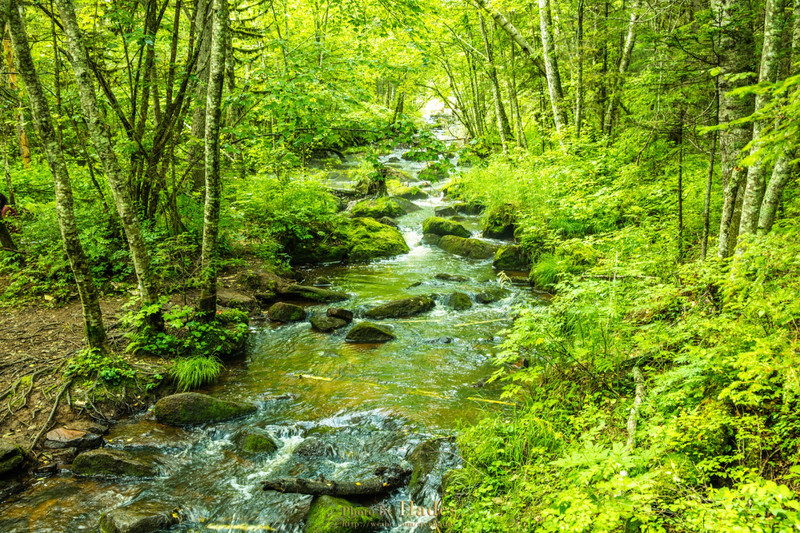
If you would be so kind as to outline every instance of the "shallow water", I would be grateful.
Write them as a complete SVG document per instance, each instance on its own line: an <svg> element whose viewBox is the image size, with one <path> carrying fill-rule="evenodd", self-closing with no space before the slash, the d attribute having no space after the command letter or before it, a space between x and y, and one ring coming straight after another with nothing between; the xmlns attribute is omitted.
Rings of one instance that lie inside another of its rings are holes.
<svg viewBox="0 0 800 533"><path fill-rule="evenodd" d="M232 367L217 385L202 391L223 398L256 403L260 409L251 417L207 427L184 430L164 427L140 417L124 421L110 432L108 445L154 454L162 466L162 477L136 481L77 479L66 473L35 480L29 489L0 506L0 532L59 532L91 530L103 511L140 499L161 500L181 509L186 519L172 531L299 531L312 497L261 491L260 481L269 477L286 476L354 480L378 464L403 462L416 445L433 435L447 435L491 412L510 408L500 403L498 386L475 387L494 370L490 360L502 339L502 329L510 324L515 304L540 304L527 287L510 286L503 300L457 312L446 307L444 298L456 289L471 295L499 285L490 260L471 260L453 256L434 246L421 244L421 222L444 202L435 186L428 200L414 202L423 209L397 219L411 251L406 255L356 266L326 266L301 272L310 281L325 276L333 288L354 295L339 306L359 312L378 304L406 296L436 294L437 305L431 312L408 319L381 320L392 327L398 339L381 345L354 345L344 342L346 328L333 334L314 333L307 322L276 326L266 321L253 321L246 359ZM264 428L280 444L277 453L268 459L248 460L238 455L231 439L243 425ZM381 503L388 509L386 531L426 530L419 520L406 517L410 496L401 488ZM320 441L320 456L300 458L293 452L311 437ZM437 478L433 477L420 505L435 506ZM391 164L415 175L425 164L402 161ZM465 283L435 280L437 272L467 276ZM465 225L477 235L478 217L467 217ZM325 313L328 305L308 306L309 313ZM400 156L402 149L382 159Z"/></svg>

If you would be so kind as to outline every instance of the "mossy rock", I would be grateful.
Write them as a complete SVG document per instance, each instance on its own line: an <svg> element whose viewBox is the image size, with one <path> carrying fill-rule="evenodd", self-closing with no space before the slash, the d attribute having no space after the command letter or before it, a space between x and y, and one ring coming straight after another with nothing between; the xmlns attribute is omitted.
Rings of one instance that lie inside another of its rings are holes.
<svg viewBox="0 0 800 533"><path fill-rule="evenodd" d="M416 200L427 199L429 196L429 194L425 192L417 186L409 187L402 186L393 190L393 196L403 198L409 200Z"/></svg>
<svg viewBox="0 0 800 533"><path fill-rule="evenodd" d="M423 234L421 241L422 244L429 245L437 245L443 236L432 234Z"/></svg>
<svg viewBox="0 0 800 533"><path fill-rule="evenodd" d="M408 486L408 490L413 499L418 502L422 501L422 490L425 484L427 478L434 470L439 462L443 440L439 438L424 441L415 448L408 458L413 467L412 473Z"/></svg>
<svg viewBox="0 0 800 533"><path fill-rule="evenodd" d="M485 209L485 205L478 202L461 202L453 205L453 207L457 213L467 215L478 215L482 213Z"/></svg>
<svg viewBox="0 0 800 533"><path fill-rule="evenodd" d="M496 287L481 292L475 295L475 300L479 303L483 304L487 304L495 302L500 300L504 298L510 294L507 290L497 287Z"/></svg>
<svg viewBox="0 0 800 533"><path fill-rule="evenodd" d="M14 474L21 471L26 459L26 456L23 448L13 443L5 441L0 441L0 476L4 476Z"/></svg>
<svg viewBox="0 0 800 533"><path fill-rule="evenodd" d="M335 317L315 315L309 319L313 330L325 333L329 333L346 326L348 322L342 319Z"/></svg>
<svg viewBox="0 0 800 533"><path fill-rule="evenodd" d="M453 235L442 236L437 246L450 253L473 259L488 259L495 255L498 246L478 239L464 238Z"/></svg>
<svg viewBox="0 0 800 533"><path fill-rule="evenodd" d="M448 305L455 310L459 311L468 309L472 307L473 303L469 296L463 292L455 291L449 296L448 301Z"/></svg>
<svg viewBox="0 0 800 533"><path fill-rule="evenodd" d="M442 236L449 235L455 235L464 238L468 238L472 235L464 226L456 222L451 221L444 218L436 217L430 217L423 221L423 234L434 234Z"/></svg>
<svg viewBox="0 0 800 533"><path fill-rule="evenodd" d="M456 216L458 213L455 208L456 207L450 206L439 207L434 209L434 212L437 217L449 217Z"/></svg>
<svg viewBox="0 0 800 533"><path fill-rule="evenodd" d="M396 337L388 327L368 322L361 322L352 327L345 339L349 343L380 343L387 342L396 338Z"/></svg>
<svg viewBox="0 0 800 533"><path fill-rule="evenodd" d="M367 317L375 319L392 318L405 318L426 312L430 310L436 305L432 298L425 296L415 296L391 301L368 310L365 314Z"/></svg>
<svg viewBox="0 0 800 533"><path fill-rule="evenodd" d="M450 166L449 163L435 161L427 164L426 167L421 170L418 176L420 180L425 180L435 182L447 179L449 176L449 170Z"/></svg>
<svg viewBox="0 0 800 533"><path fill-rule="evenodd" d="M400 197L393 196L388 199L393 202L397 205L403 210L403 214L407 214L421 210L421 208L411 201Z"/></svg>
<svg viewBox="0 0 800 533"><path fill-rule="evenodd" d="M351 216L355 218L366 217L377 219L384 217L388 217L393 218L401 215L405 212L402 206L388 197L382 197L374 199L363 200L355 204L351 210Z"/></svg>
<svg viewBox="0 0 800 533"><path fill-rule="evenodd" d="M306 311L300 306L283 302L277 302L268 309L268 315L271 320L281 322L291 322L304 320L306 317Z"/></svg>
<svg viewBox="0 0 800 533"><path fill-rule="evenodd" d="M72 469L75 474L83 476L122 477L155 477L159 474L157 463L148 458L141 457L127 451L104 448L99 448L79 454L72 463Z"/></svg>
<svg viewBox="0 0 800 533"><path fill-rule="evenodd" d="M379 223L390 226L396 229L399 229L399 225L396 220L393 219L388 217L382 217L379 219L377 219Z"/></svg>
<svg viewBox="0 0 800 533"><path fill-rule="evenodd" d="M178 426L203 424L223 421L251 414L257 410L254 405L222 400L201 393L186 392L165 397L156 402L153 410L156 420L165 424Z"/></svg>
<svg viewBox="0 0 800 533"><path fill-rule="evenodd" d="M268 432L260 428L248 427L241 430L232 438L237 447L237 451L245 455L254 456L265 456L273 453L279 448Z"/></svg>
<svg viewBox="0 0 800 533"><path fill-rule="evenodd" d="M515 222L516 218L516 209L511 204L505 204L490 211L485 222L482 235L487 238L506 239L513 239L516 228Z"/></svg>
<svg viewBox="0 0 800 533"><path fill-rule="evenodd" d="M322 303L328 303L341 301L349 299L350 295L346 293L325 288L294 284L290 284L281 290L281 294L285 297Z"/></svg>
<svg viewBox="0 0 800 533"><path fill-rule="evenodd" d="M493 263L494 268L502 270L525 271L530 269L530 257L523 247L518 245L501 246L496 252Z"/></svg>
<svg viewBox="0 0 800 533"><path fill-rule="evenodd" d="M466 276L454 274L444 273L438 273L433 277L438 280L456 282L466 282L470 279Z"/></svg>
<svg viewBox="0 0 800 533"><path fill-rule="evenodd" d="M345 309L333 307L327 309L326 314L329 317L333 317L341 319L349 323L353 321L354 315L352 311Z"/></svg>
<svg viewBox="0 0 800 533"><path fill-rule="evenodd" d="M359 506L344 499L331 496L323 495L314 498L303 530L306 533L352 533L368 531L375 529L369 525L383 521L379 514L366 507Z"/></svg>
<svg viewBox="0 0 800 533"><path fill-rule="evenodd" d="M366 261L378 258L391 257L407 253L409 249L402 234L395 228L382 224L370 218L354 218L348 231L350 246L348 259L357 262Z"/></svg>
<svg viewBox="0 0 800 533"><path fill-rule="evenodd" d="M180 512L172 505L161 502L144 500L140 500L124 506L116 508L103 514L99 523L99 529L101 533L153 533L167 529L171 526L180 522Z"/></svg>

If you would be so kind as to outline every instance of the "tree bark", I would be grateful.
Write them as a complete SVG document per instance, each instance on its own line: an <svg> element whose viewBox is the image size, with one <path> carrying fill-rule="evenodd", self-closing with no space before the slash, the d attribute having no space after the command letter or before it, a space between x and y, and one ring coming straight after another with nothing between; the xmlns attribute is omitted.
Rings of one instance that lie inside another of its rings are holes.
<svg viewBox="0 0 800 533"><path fill-rule="evenodd" d="M556 131L562 132L568 123L566 112L563 106L563 93L556 55L555 45L552 34L552 24L549 0L538 0L540 16L540 29L547 83Z"/></svg>
<svg viewBox="0 0 800 533"><path fill-rule="evenodd" d="M706 187L705 191L703 219L704 225L701 246L701 252L702 260L705 261L707 257L708 242L710 233L710 214L711 192L713 181L714 170L717 148L718 131L713 131L712 144L709 159L709 166L707 174ZM719 88L715 83L715 127L719 122Z"/></svg>
<svg viewBox="0 0 800 533"><path fill-rule="evenodd" d="M578 63L576 81L575 120L576 138L580 139L583 118L584 100L583 73L584 56L583 35L584 0L580 0L578 8L577 31Z"/></svg>
<svg viewBox="0 0 800 533"><path fill-rule="evenodd" d="M638 21L640 2L637 0L633 4L624 45L617 72L617 76L612 85L612 93L604 117L604 133L611 135L613 128L617 110L620 101L622 88L624 83L624 78L627 72L635 43L636 33L636 25Z"/></svg>
<svg viewBox="0 0 800 533"><path fill-rule="evenodd" d="M783 32L784 18L784 0L767 0L765 13L764 32L764 38L759 73L759 83L770 83L776 80L780 65L780 55L779 51ZM764 163L759 158L748 167L739 231L739 235L755 233L758 226L759 213L766 188ZM751 149L751 155L759 149L759 140L764 121L756 120L753 125L753 145ZM769 92L757 94L755 100L755 113L761 110L771 99Z"/></svg>
<svg viewBox="0 0 800 533"><path fill-rule="evenodd" d="M207 94L209 74L209 65L212 35L212 31L206 29L212 22L209 12L211 5L211 0L198 0L196 4L193 22L195 29L195 34L200 37L199 50L199 55L195 71L197 82L195 89L194 97L197 102L193 112L192 119L191 135L194 140L194 144L190 146L188 161L201 161L200 153L202 148L200 140L204 138L206 126L205 122L206 118L205 100ZM192 182L195 190L203 189L205 178L205 169L203 165L196 165L192 171Z"/></svg>
<svg viewBox="0 0 800 533"><path fill-rule="evenodd" d="M107 339L97 293L80 239L74 213L74 202L69 174L53 124L48 103L34 65L19 4L16 0L12 0L5 6L9 31L17 62L17 67L27 91L33 116L42 141L48 163L54 180L56 211L63 243L76 283L82 305L86 339L89 347L103 350L107 349Z"/></svg>
<svg viewBox="0 0 800 533"><path fill-rule="evenodd" d="M479 22L482 38L486 52L487 62L487 73L490 80L493 95L496 119L500 139L503 151L508 153L508 140L512 135L510 129L508 120L502 100L502 96L495 64L492 46L489 40L483 15L479 13Z"/></svg>
<svg viewBox="0 0 800 533"><path fill-rule="evenodd" d="M737 198L740 194L740 188L746 177L746 171L737 165L740 153L752 138L752 127L743 124L733 125L729 123L751 115L753 108L753 99L750 95L741 97L730 95L731 90L751 84L744 74L753 71L751 63L754 52L750 4L745 0L712 0L712 7L717 19L719 36L718 44L719 56L719 119L721 124L728 124L727 128L720 131L719 139L723 193L723 204L721 216L718 246L718 256L724 258L729 256L735 243L735 234L732 230Z"/></svg>
<svg viewBox="0 0 800 533"><path fill-rule="evenodd" d="M221 104L225 70L226 43L228 30L228 0L213 0L213 33L211 49L208 90L206 102L205 137L205 204L201 261L201 291L198 308L201 313L212 316L216 309L218 262L218 243L220 200L220 163L219 134L221 115Z"/></svg>
<svg viewBox="0 0 800 533"><path fill-rule="evenodd" d="M520 47L529 57L540 74L544 75L545 71L544 66L538 58L536 50L534 49L512 23L507 20L501 13L490 9L486 0L475 0L478 5L486 11L494 20Z"/></svg>
<svg viewBox="0 0 800 533"><path fill-rule="evenodd" d="M131 253L134 269L138 279L140 294L144 305L156 304L158 295L153 281L149 254L141 232L141 228L125 177L111 142L110 133L99 107L90 72L88 55L77 20L75 10L70 0L55 0L55 4L60 14L67 38L67 43L80 97L81 107L86 118L89 132L96 152L103 163ZM160 315L154 317L154 324L158 323L160 319Z"/></svg>

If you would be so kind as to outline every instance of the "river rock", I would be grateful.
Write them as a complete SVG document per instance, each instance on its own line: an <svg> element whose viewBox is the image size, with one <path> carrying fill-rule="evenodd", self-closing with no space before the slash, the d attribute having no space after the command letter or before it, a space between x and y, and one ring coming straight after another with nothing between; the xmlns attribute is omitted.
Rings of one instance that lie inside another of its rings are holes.
<svg viewBox="0 0 800 533"><path fill-rule="evenodd" d="M441 235L431 234L423 234L421 241L422 244L433 245L437 245L441 239Z"/></svg>
<svg viewBox="0 0 800 533"><path fill-rule="evenodd" d="M348 322L342 319L335 317L314 315L310 318L310 322L313 329L320 332L329 333L346 326Z"/></svg>
<svg viewBox="0 0 800 533"><path fill-rule="evenodd" d="M434 212L437 217L449 217L454 216L458 214L457 210L452 206L441 207L435 208Z"/></svg>
<svg viewBox="0 0 800 533"><path fill-rule="evenodd" d="M378 343L390 341L396 338L396 337L387 326L381 326L368 322L360 322L353 327L348 333L345 340L351 343Z"/></svg>
<svg viewBox="0 0 800 533"><path fill-rule="evenodd" d="M497 269L504 270L522 271L529 270L530 266L530 257L522 246L516 245L501 246L496 252L493 263L493 267Z"/></svg>
<svg viewBox="0 0 800 533"><path fill-rule="evenodd" d="M352 322L354 315L352 311L345 309L333 307L327 309L326 316L333 317L341 319L348 323Z"/></svg>
<svg viewBox="0 0 800 533"><path fill-rule="evenodd" d="M439 217L430 217L425 220L422 225L424 234L434 234L442 236L449 235L454 235L465 238L470 237L471 233L461 224Z"/></svg>
<svg viewBox="0 0 800 533"><path fill-rule="evenodd" d="M414 200L425 199L429 197L428 193L421 190L418 186L410 187L405 187L401 186L394 190L393 196L403 198L409 200Z"/></svg>
<svg viewBox="0 0 800 533"><path fill-rule="evenodd" d="M385 225L390 226L396 229L400 229L398 224L394 219L387 217L383 217L379 219L378 218L378 222Z"/></svg>
<svg viewBox="0 0 800 533"><path fill-rule="evenodd" d="M425 180L433 182L436 182L447 179L449 175L449 164L438 161L434 161L427 164L420 172L418 176L420 180Z"/></svg>
<svg viewBox="0 0 800 533"><path fill-rule="evenodd" d="M457 255L473 259L487 259L493 257L498 247L498 246L478 239L468 238L464 238L453 235L448 235L442 237L438 244L439 247L448 252Z"/></svg>
<svg viewBox="0 0 800 533"><path fill-rule="evenodd" d="M466 215L477 215L481 214L485 210L485 206L479 203L475 202L459 202L461 203L454 204L453 207L458 213Z"/></svg>
<svg viewBox="0 0 800 533"><path fill-rule="evenodd" d="M353 533L372 530L370 524L381 522L382 518L375 512L368 508L359 506L344 499L331 496L324 495L315 497L313 501L303 529L304 533Z"/></svg>
<svg viewBox="0 0 800 533"><path fill-rule="evenodd" d="M413 451L408 458L413 467L412 473L408 485L408 489L413 501L421 503L424 498L422 491L429 477L434 471L440 458L443 439L429 439L418 445Z"/></svg>
<svg viewBox="0 0 800 533"><path fill-rule="evenodd" d="M3 440L0 443L0 476L6 476L18 473L22 470L26 459L26 455L23 448L14 443Z"/></svg>
<svg viewBox="0 0 800 533"><path fill-rule="evenodd" d="M185 450L192 446L195 441L190 433L178 427L171 426L147 419L129 421L123 421L115 425L104 438L106 445L117 449L132 450L139 450L155 452L163 452L169 450Z"/></svg>
<svg viewBox="0 0 800 533"><path fill-rule="evenodd" d="M468 309L472 307L472 302L469 296L463 292L455 291L449 296L448 301L448 305L455 310L459 311Z"/></svg>
<svg viewBox="0 0 800 533"><path fill-rule="evenodd" d="M478 303L487 304L495 302L500 300L508 295L508 291L500 288L491 288L493 289L488 289L477 294L476 293L475 299Z"/></svg>
<svg viewBox="0 0 800 533"><path fill-rule="evenodd" d="M348 254L348 260L356 262L361 262L379 258L390 257L402 254L408 253L409 249L402 234L395 228L382 224L371 218L354 218L348 230L350 246Z"/></svg>
<svg viewBox="0 0 800 533"><path fill-rule="evenodd" d="M255 298L231 289L225 288L220 288L217 292L217 300L218 304L224 307L239 309L246 311L253 311L258 308L258 304Z"/></svg>
<svg viewBox="0 0 800 533"><path fill-rule="evenodd" d="M254 405L222 400L199 393L188 392L176 394L162 398L155 405L153 410L156 420L165 424L179 426L218 422L250 414L257 410Z"/></svg>
<svg viewBox="0 0 800 533"><path fill-rule="evenodd" d="M296 284L290 284L280 290L280 294L284 297L315 302L326 303L342 301L350 298L349 294L343 292L317 287L307 286Z"/></svg>
<svg viewBox="0 0 800 533"><path fill-rule="evenodd" d="M291 322L304 320L306 317L306 311L300 306L283 302L277 302L268 309L268 315L271 320L281 322Z"/></svg>
<svg viewBox="0 0 800 533"><path fill-rule="evenodd" d="M175 506L157 501L140 500L114 509L103 514L99 523L100 533L152 533L166 529L180 521L180 513Z"/></svg>
<svg viewBox="0 0 800 533"><path fill-rule="evenodd" d="M405 318L429 311L436 305L432 298L425 296L415 296L391 301L368 310L365 314L367 317L375 319L390 318Z"/></svg>
<svg viewBox="0 0 800 533"><path fill-rule="evenodd" d="M403 208L399 203L388 197L382 197L373 199L363 200L355 204L351 210L351 216L355 218L366 217L377 219L384 217L388 217L393 218L401 215L405 212Z"/></svg>
<svg viewBox="0 0 800 533"><path fill-rule="evenodd" d="M407 214L421 210L421 208L417 205L411 201L404 198L397 197L393 196L388 199L397 204L403 210L403 214Z"/></svg>
<svg viewBox="0 0 800 533"><path fill-rule="evenodd" d="M79 454L72 463L72 469L75 474L85 476L117 477L121 476L132 477L154 477L158 475L158 464L151 459L138 456L126 451L106 448L99 448Z"/></svg>
<svg viewBox="0 0 800 533"><path fill-rule="evenodd" d="M241 453L252 456L254 455L263 456L272 454L279 448L267 431L259 428L251 427L242 428L233 438L233 442L237 445L237 450Z"/></svg>
<svg viewBox="0 0 800 533"><path fill-rule="evenodd" d="M85 431L62 427L49 431L46 436L44 447L52 449L67 448L73 447L79 449L89 449L99 447L102 443L102 436L98 434Z"/></svg>
<svg viewBox="0 0 800 533"><path fill-rule="evenodd" d="M468 277L461 275L457 275L446 273L437 273L433 278L444 281L459 282L465 282L470 281Z"/></svg>
<svg viewBox="0 0 800 533"><path fill-rule="evenodd" d="M506 239L510 239L514 237L514 233L516 228L515 223L515 208L507 203L490 211L485 222L482 235L487 238Z"/></svg>

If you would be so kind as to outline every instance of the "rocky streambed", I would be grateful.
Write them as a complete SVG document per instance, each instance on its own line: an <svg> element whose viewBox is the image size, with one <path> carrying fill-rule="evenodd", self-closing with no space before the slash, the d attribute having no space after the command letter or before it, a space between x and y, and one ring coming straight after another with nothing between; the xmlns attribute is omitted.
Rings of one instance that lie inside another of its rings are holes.
<svg viewBox="0 0 800 533"><path fill-rule="evenodd" d="M335 264L302 270L303 284L279 286L272 280L252 276L253 294L221 293L227 304L264 311L253 321L244 357L212 388L164 398L146 412L108 427L101 425L58 428L46 436L55 464L36 473L29 487L0 505L0 532L136 531L430 531L441 503L440 492L446 470L460 467L453 437L459 426L506 406L500 399L498 386L483 384L494 369L491 362L517 304L536 305L541 303L526 283L509 283L528 262L521 250L512 244L503 221L488 229L480 217L481 206L461 204L444 199L440 187L416 180L426 164L403 160L401 150L382 159L407 175L410 182L403 185L404 200L351 201L355 224L366 231L361 248L322 250L343 257L383 250L377 259L350 266ZM1 464L15 468L15 450L2 450ZM330 186L345 190L349 184L334 172ZM377 246L366 236L386 235ZM497 281L500 270L507 271L503 285Z"/></svg>

